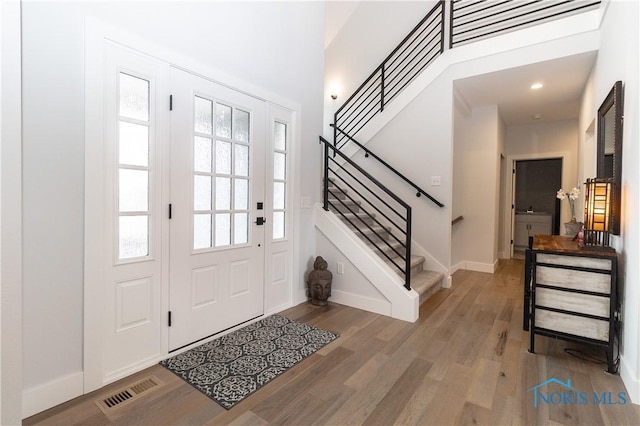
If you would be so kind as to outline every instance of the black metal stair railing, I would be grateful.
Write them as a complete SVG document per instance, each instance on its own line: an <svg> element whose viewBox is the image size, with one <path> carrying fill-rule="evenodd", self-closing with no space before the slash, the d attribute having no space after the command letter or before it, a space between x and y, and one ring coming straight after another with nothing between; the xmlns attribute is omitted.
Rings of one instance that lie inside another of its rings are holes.
<svg viewBox="0 0 640 426"><path fill-rule="evenodd" d="M508 0L496 1L460 0L452 0L451 4L449 42L449 48L464 44L481 40L511 31L544 23L552 20L566 17L598 8L601 2L600 0L522 0L518 1Z"/></svg>
<svg viewBox="0 0 640 426"><path fill-rule="evenodd" d="M348 142L352 142L365 152L366 157L372 156L391 171L414 188L418 197L424 195L440 207L444 206L356 140L354 136L425 69L445 51L445 3L450 3L448 48L473 42L509 32L596 9L601 4L601 0L448 0L440 0L334 114L333 131L333 145L321 136L320 140L324 145L324 210L331 208L341 215L385 258L405 277L405 287L410 288L411 207L339 150ZM376 229L384 226L376 217L375 212L392 224L391 238L399 245L385 241L377 234ZM361 197L367 206L361 215L355 213L362 207L347 193L347 189ZM334 188L329 189L329 178L338 183ZM399 264L394 255L399 256L403 264Z"/></svg>
<svg viewBox="0 0 640 426"><path fill-rule="evenodd" d="M324 144L323 208L341 216L371 247L379 255L405 280L405 288L411 290L411 207L323 137L319 136L320 142Z"/></svg>
<svg viewBox="0 0 640 426"><path fill-rule="evenodd" d="M344 134L334 133L334 145L339 149L346 140L346 135L354 135L368 123L375 115L384 110L385 105L395 97L445 50L444 21L445 1L441 0L435 6L388 56L334 114L334 125L343 130Z"/></svg>
<svg viewBox="0 0 640 426"><path fill-rule="evenodd" d="M419 197L423 195L425 196L439 207L443 207L444 205L400 172L395 168L390 165L384 160L378 156L355 139L347 134L341 129L333 125L331 125L338 133L344 135L348 141L355 144L365 152L365 157L373 157L386 168L416 190L416 196Z"/></svg>

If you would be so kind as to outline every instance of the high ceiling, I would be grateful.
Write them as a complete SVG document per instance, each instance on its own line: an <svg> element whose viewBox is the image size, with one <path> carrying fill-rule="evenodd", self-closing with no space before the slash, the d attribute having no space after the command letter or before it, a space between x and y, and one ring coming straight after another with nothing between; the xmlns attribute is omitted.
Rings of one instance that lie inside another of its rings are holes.
<svg viewBox="0 0 640 426"><path fill-rule="evenodd" d="M578 118L581 97L586 82L596 57L596 51L582 54L476 76L455 81L455 86L471 108L487 105L497 105L506 126L538 123L541 122L574 119ZM537 82L543 83L543 88L532 91L531 85ZM542 117L534 119L538 114Z"/></svg>

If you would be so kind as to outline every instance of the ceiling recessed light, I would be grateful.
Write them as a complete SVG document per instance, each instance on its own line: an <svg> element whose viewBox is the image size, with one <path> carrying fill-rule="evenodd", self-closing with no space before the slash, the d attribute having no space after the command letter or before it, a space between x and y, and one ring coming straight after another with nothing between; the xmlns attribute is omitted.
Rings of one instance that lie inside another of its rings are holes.
<svg viewBox="0 0 640 426"><path fill-rule="evenodd" d="M533 90L537 90L542 88L543 86L543 84L539 82L537 82L533 84L529 87Z"/></svg>
<svg viewBox="0 0 640 426"><path fill-rule="evenodd" d="M542 114L538 113L533 115L530 117L534 120L538 120L542 118L543 116Z"/></svg>

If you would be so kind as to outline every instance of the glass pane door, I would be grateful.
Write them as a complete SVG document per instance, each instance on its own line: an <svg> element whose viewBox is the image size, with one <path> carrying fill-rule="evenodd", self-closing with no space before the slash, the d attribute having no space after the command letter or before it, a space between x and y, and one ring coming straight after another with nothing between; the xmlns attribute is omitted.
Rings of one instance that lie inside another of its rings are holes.
<svg viewBox="0 0 640 426"><path fill-rule="evenodd" d="M239 108L215 101L202 96L194 96L193 180L193 249L197 250L242 245L249 242L249 228L251 136L251 114Z"/></svg>

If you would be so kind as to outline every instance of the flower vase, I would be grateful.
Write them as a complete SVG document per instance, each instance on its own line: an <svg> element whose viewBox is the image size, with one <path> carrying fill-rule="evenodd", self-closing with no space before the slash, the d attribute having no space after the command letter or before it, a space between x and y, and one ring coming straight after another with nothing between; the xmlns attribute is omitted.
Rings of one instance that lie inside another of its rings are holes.
<svg viewBox="0 0 640 426"><path fill-rule="evenodd" d="M579 233L583 226L583 222L578 222L574 219L570 222L568 222L564 224L565 228L565 235L573 238L574 237Z"/></svg>

